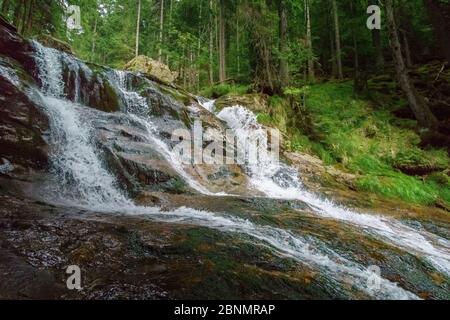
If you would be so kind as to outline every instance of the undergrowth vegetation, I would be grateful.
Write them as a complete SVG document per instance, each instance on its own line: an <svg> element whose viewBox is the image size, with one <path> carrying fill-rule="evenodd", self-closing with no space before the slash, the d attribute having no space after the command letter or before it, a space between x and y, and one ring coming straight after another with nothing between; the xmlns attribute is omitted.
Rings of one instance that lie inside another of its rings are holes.
<svg viewBox="0 0 450 320"><path fill-rule="evenodd" d="M389 198L395 198L418 204L431 205L443 200L450 205L450 180L448 176L450 161L446 150L420 148L420 136L414 131L415 121L396 118L391 113L396 104L381 100L376 104L371 101L355 98L351 82L336 83L330 82L323 84L316 84L309 87L307 94L301 95L304 106L303 112L308 114L309 122L301 121L302 125L288 131L286 147L292 151L300 151L316 155L328 165L336 165L342 169L359 175L356 185L357 190L373 192ZM264 124L278 126L283 132L286 127L284 122L278 119L286 107L276 98L270 98L271 112L258 114L258 119Z"/></svg>
<svg viewBox="0 0 450 320"><path fill-rule="evenodd" d="M248 89L248 86L244 85L230 84L217 84L219 85L210 86L203 89L199 92L201 96L202 96L213 99L223 96L228 95L241 95L247 93Z"/></svg>

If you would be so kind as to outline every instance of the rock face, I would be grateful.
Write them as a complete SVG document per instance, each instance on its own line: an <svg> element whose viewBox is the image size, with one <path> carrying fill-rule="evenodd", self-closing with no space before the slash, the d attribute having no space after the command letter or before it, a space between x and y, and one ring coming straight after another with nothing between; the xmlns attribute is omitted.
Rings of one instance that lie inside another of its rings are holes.
<svg viewBox="0 0 450 320"><path fill-rule="evenodd" d="M33 81L30 79L26 79L25 73L18 64L18 62L0 55L0 147L2 160L4 165L8 164L8 170L3 170L2 174L30 174L29 170L34 170L45 169L47 166L48 158L47 151L48 147L46 142L43 137L48 127L48 121L45 115L41 111L38 105L27 96L23 90L33 90L28 81Z"/></svg>
<svg viewBox="0 0 450 320"><path fill-rule="evenodd" d="M177 73L171 71L168 66L160 62L143 55L140 55L129 62L124 66L125 70L144 73L161 81L165 83L173 83L176 79L178 77Z"/></svg>

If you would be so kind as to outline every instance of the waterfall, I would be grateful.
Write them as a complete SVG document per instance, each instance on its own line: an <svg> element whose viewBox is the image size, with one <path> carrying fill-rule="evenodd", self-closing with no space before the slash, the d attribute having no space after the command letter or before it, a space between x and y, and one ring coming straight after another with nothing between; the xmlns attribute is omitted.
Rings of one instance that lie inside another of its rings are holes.
<svg viewBox="0 0 450 320"><path fill-rule="evenodd" d="M76 103L65 99L62 72L64 61L70 58L55 50L36 45L40 79L42 83L42 106L50 121L50 143L53 149L51 157L55 182L47 195L50 200L95 211L148 216L161 222L188 224L207 227L224 232L236 233L249 238L257 245L269 247L277 254L318 269L340 290L350 290L338 285L350 281L354 287L372 297L380 299L417 299L417 296L386 279L376 276L380 283L380 290L374 291L367 287L367 279L373 275L366 267L339 255L319 240L299 235L284 229L257 224L235 216L186 208L163 212L158 208L138 206L121 191L116 179L107 169L94 142L92 121L102 116L101 112ZM245 168L253 187L265 193L268 197L301 200L310 205L320 216L341 220L358 226L367 232L381 237L398 246L426 258L438 268L449 272L449 241L424 232L419 232L391 219L365 214L359 214L337 206L304 190L294 169L277 161L271 161L270 156L263 153L263 162ZM147 144L155 146L161 154L186 181L194 189L203 194L212 195L209 191L192 178L176 160L168 145L157 137L158 127L148 115L148 101L130 88L127 72L113 71L110 80L124 100L126 105L124 112L115 114L132 123L138 123L147 130ZM259 126L254 115L243 107L232 107L223 110L217 115L233 129L253 130ZM214 111L214 103L206 101L202 103L210 111Z"/></svg>
<svg viewBox="0 0 450 320"><path fill-rule="evenodd" d="M263 161L246 167L250 177L252 186L272 198L303 201L311 206L315 213L323 217L336 219L359 227L369 234L379 237L400 248L426 259L438 269L450 275L450 241L422 230L417 230L407 226L398 221L377 215L357 213L346 208L336 205L331 200L323 199L308 191L301 185L297 170L286 165L275 159L271 160L266 146L262 145L259 150L259 154L265 154ZM257 130L261 128L257 121L256 116L249 110L242 106L226 107L216 115L226 122L231 129L237 130L253 128Z"/></svg>
<svg viewBox="0 0 450 320"><path fill-rule="evenodd" d="M36 59L37 64L39 71L39 76L42 83L42 91L47 95L55 97L60 98L64 96L64 85L62 69L61 53L56 49L44 47L38 42L33 42L35 48L37 52Z"/></svg>

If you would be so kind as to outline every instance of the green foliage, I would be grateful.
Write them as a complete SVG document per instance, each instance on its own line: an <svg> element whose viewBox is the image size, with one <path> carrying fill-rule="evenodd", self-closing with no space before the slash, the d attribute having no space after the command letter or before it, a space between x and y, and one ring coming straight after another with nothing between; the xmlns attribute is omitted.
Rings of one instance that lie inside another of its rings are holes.
<svg viewBox="0 0 450 320"><path fill-rule="evenodd" d="M227 95L242 95L248 92L249 88L249 87L245 85L223 84L207 87L201 90L200 94L205 97L214 99Z"/></svg>
<svg viewBox="0 0 450 320"><path fill-rule="evenodd" d="M316 84L308 88L309 93L306 104L306 110L311 116L316 135L306 133L299 128L290 132L289 137L286 142L286 148L293 151L300 151L317 155L327 164L338 165L346 170L361 176L357 181L356 186L359 190L377 193L384 196L421 204L434 204L436 200L442 199L450 203L450 188L449 179L446 173L438 172L431 175L424 179L406 175L395 168L401 165L408 165L412 167L422 167L442 169L450 168L450 160L446 151L433 149L424 150L419 147L420 138L413 130L395 125L394 117L387 110L373 108L369 101L354 99L351 82L337 83ZM271 125L276 125L275 121L261 114L257 119L261 119L263 123L269 120ZM300 95L304 90L289 88L286 93Z"/></svg>

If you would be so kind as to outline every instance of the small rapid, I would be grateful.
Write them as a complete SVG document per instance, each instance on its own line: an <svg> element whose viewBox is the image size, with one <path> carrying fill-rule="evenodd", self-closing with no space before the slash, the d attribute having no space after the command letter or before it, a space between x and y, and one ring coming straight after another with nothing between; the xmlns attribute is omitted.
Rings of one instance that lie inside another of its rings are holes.
<svg viewBox="0 0 450 320"><path fill-rule="evenodd" d="M210 228L224 232L235 233L250 238L255 244L269 247L277 254L318 269L340 290L347 290L340 284L350 282L354 288L376 299L419 299L416 295L402 288L395 283L374 274L364 266L340 255L318 240L301 236L280 228L259 224L231 215L197 210L185 207L163 212L159 208L136 205L120 188L118 181L108 170L95 143L93 120L100 117L102 112L84 106L80 97L80 83L75 88L76 94L73 102L66 99L64 83L62 75L63 59L59 51L36 45L42 92L40 96L42 106L50 121L50 144L53 148L51 158L55 180L50 187L49 200L89 210L110 213L114 212L146 216L162 222L188 224ZM269 155L263 153L264 166L254 164L245 168L253 187L272 198L300 200L310 205L319 216L344 221L361 228L369 234L380 237L388 242L428 260L439 270L450 273L450 245L448 241L431 234L410 228L395 220L373 215L356 213L337 206L304 190L294 169L271 159ZM137 123L146 130L147 143L157 147L160 153L189 186L201 194L226 196L226 194L213 194L189 175L165 142L157 136L158 127L147 114L149 106L145 99L131 89L127 79L127 73L122 71L112 71L111 84L118 90L126 104L126 109L116 115L132 123ZM217 116L228 124L231 129L253 130L260 127L252 113L244 107L224 108ZM381 287L374 291L367 284L367 279L375 276ZM210 111L214 111L214 102L204 101L203 105Z"/></svg>
<svg viewBox="0 0 450 320"><path fill-rule="evenodd" d="M328 199L324 199L306 190L302 185L296 169L290 167L280 162L276 159L270 159L271 155L267 150L267 146L261 145L259 151L263 156L263 161L247 165L246 170L249 175L252 186L272 198L291 200L300 200L310 205L315 213L323 217L339 220L360 227L366 232L398 247L425 259L434 265L437 269L450 275L450 241L425 231L414 229L395 220L377 215L359 213L337 205ZM261 126L258 122L256 116L249 110L242 106L226 107L216 115L226 122L231 129L249 131L260 130Z"/></svg>

